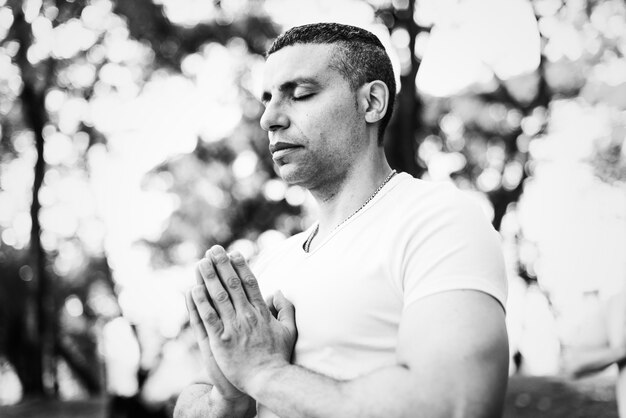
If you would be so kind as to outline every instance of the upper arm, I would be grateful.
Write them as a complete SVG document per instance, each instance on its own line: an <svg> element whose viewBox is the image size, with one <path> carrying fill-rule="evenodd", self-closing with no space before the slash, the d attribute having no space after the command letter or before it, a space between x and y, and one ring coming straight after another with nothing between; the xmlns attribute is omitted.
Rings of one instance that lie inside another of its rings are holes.
<svg viewBox="0 0 626 418"><path fill-rule="evenodd" d="M484 417L498 417L501 413L508 375L508 344L503 307L492 297L485 293L474 290L454 290L434 294L417 300L406 308L401 321L397 353L399 363L408 369L410 382L416 393L415 402L426 402L437 403L435 407L443 416Z"/></svg>

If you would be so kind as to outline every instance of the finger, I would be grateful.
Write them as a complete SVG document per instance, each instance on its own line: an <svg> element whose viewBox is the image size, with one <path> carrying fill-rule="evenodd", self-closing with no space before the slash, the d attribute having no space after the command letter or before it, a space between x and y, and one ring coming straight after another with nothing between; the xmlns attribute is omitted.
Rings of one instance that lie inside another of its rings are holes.
<svg viewBox="0 0 626 418"><path fill-rule="evenodd" d="M265 303L269 309L272 316L275 318L277 317L278 313L275 308L273 303L274 295L270 295L264 298Z"/></svg>
<svg viewBox="0 0 626 418"><path fill-rule="evenodd" d="M204 280L201 273L200 272L199 266L196 266L196 284L200 284L198 285L204 284Z"/></svg>
<svg viewBox="0 0 626 418"><path fill-rule="evenodd" d="M195 285L192 290L192 298L198 314L207 332L209 339L215 338L228 339L229 337L225 332L224 325L217 312L209 302L208 297L206 293L206 289L204 285Z"/></svg>
<svg viewBox="0 0 626 418"><path fill-rule="evenodd" d="M270 314L268 306L265 302L259 288L258 282L244 258L239 252L236 251L231 254L231 263L241 279L244 290L250 303L258 309L262 313Z"/></svg>
<svg viewBox="0 0 626 418"><path fill-rule="evenodd" d="M192 290L190 288L185 294L185 298L187 309L189 314L190 324L194 332L199 343L201 350L202 348L202 343L205 339L208 340L208 335L206 330L199 315L193 300L192 294Z"/></svg>
<svg viewBox="0 0 626 418"><path fill-rule="evenodd" d="M194 302L191 289L186 292L186 302L190 317L190 322L195 334L203 361L208 373L211 384L216 385L223 379L223 374L219 368L215 360L211 349L209 336L199 315Z"/></svg>
<svg viewBox="0 0 626 418"><path fill-rule="evenodd" d="M216 270L222 284L229 294L235 309L235 311L242 313L250 309L250 304L245 293L239 276L232 266L229 256L221 246L213 246L207 253L207 257L210 257Z"/></svg>
<svg viewBox="0 0 626 418"><path fill-rule="evenodd" d="M211 261L205 258L198 262L198 269L203 279L207 291L211 301L215 307L218 314L224 320L224 324L227 328L231 319L235 317L235 311L230 299L229 295L222 285L219 279Z"/></svg>
<svg viewBox="0 0 626 418"><path fill-rule="evenodd" d="M278 313L277 318L280 323L284 326L294 335L296 331L295 316L295 310L294 306L279 290L275 295L273 300L273 304Z"/></svg>

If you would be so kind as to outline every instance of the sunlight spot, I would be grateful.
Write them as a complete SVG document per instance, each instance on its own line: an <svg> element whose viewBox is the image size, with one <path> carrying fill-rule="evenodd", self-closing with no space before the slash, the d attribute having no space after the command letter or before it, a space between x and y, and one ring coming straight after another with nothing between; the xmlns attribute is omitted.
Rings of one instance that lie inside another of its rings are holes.
<svg viewBox="0 0 626 418"><path fill-rule="evenodd" d="M16 245L17 241L15 232L12 228L8 228L1 232L2 233L1 237L3 242L7 245L13 247Z"/></svg>
<svg viewBox="0 0 626 418"><path fill-rule="evenodd" d="M289 186L285 194L285 199L288 204L295 207L301 206L305 203L307 196L307 191L303 187L297 186Z"/></svg>
<svg viewBox="0 0 626 418"><path fill-rule="evenodd" d="M134 334L128 322L124 319L120 317L108 322L103 329L103 340L102 351L106 363L107 387L109 393L125 396L131 396L137 393L138 388L137 375L140 359L140 349Z"/></svg>
<svg viewBox="0 0 626 418"><path fill-rule="evenodd" d="M0 357L0 389L0 406L11 405L17 404L22 398L23 389L19 378L14 368L4 357Z"/></svg>
<svg viewBox="0 0 626 418"><path fill-rule="evenodd" d="M55 57L63 59L69 59L79 52L89 49L97 40L97 34L85 27L79 19L71 19L67 22L60 25L54 29L54 40L52 52Z"/></svg>
<svg viewBox="0 0 626 418"><path fill-rule="evenodd" d="M25 0L22 4L22 9L26 22L32 23L39 13L41 9L42 5L42 0Z"/></svg>
<svg viewBox="0 0 626 418"><path fill-rule="evenodd" d="M59 118L58 125L60 131L67 135L72 135L77 131L82 121L88 113L89 105L85 99L81 97L69 97L64 103L58 114Z"/></svg>
<svg viewBox="0 0 626 418"><path fill-rule="evenodd" d="M255 174L258 160L257 154L250 150L246 150L241 152L234 161L232 165L233 174L239 179L243 179Z"/></svg>
<svg viewBox="0 0 626 418"><path fill-rule="evenodd" d="M83 305L80 299L76 295L72 295L67 297L65 301L65 308L70 316L75 317L80 317L83 313Z"/></svg>
<svg viewBox="0 0 626 418"><path fill-rule="evenodd" d="M271 248L283 241L287 238L282 232L276 230L270 229L260 234L257 240L257 244L259 245L259 250L262 251L267 248Z"/></svg>
<svg viewBox="0 0 626 418"><path fill-rule="evenodd" d="M191 27L203 22L209 21L216 15L216 11L214 3L203 0L155 0L155 3L162 4L166 15L175 24Z"/></svg>
<svg viewBox="0 0 626 418"><path fill-rule="evenodd" d="M301 0L296 2L289 0L268 0L263 3L263 6L269 15L273 17L277 23L286 28L294 26L317 22L334 22L353 25L367 28L366 25L371 25L374 20L374 12L372 6L363 1L355 0Z"/></svg>
<svg viewBox="0 0 626 418"><path fill-rule="evenodd" d="M57 18L59 13L59 9L55 6L49 3L44 5L44 16L51 21L53 21Z"/></svg>
<svg viewBox="0 0 626 418"><path fill-rule="evenodd" d="M74 87L79 88L87 88L93 85L96 79L96 70L95 66L89 63L74 63L68 67L66 71L67 75L71 82Z"/></svg>
<svg viewBox="0 0 626 418"><path fill-rule="evenodd" d="M64 276L80 267L85 260L85 256L82 247L71 241L63 241L58 247L58 256L54 259L53 268L56 274L60 276Z"/></svg>
<svg viewBox="0 0 626 418"><path fill-rule="evenodd" d="M286 184L282 181L277 179L271 179L264 183L264 188L263 193L266 198L272 201L280 201L285 198L285 195L287 188Z"/></svg>
<svg viewBox="0 0 626 418"><path fill-rule="evenodd" d="M34 179L34 161L29 161L31 158L20 158L12 161L2 167L2 171L0 177L0 188L6 191L13 191L16 193L20 193L25 189L31 186Z"/></svg>
<svg viewBox="0 0 626 418"><path fill-rule="evenodd" d="M68 214L68 209L67 205L61 205L60 204L50 207L42 208L40 215L42 227L60 236L69 238L75 234L78 227L78 223L76 217L71 215L71 210Z"/></svg>
<svg viewBox="0 0 626 418"><path fill-rule="evenodd" d="M93 0L90 4L85 7L81 13L81 19L87 28L100 31L105 29L105 26L110 18L110 16L113 6L110 0Z"/></svg>
<svg viewBox="0 0 626 418"><path fill-rule="evenodd" d="M540 39L533 11L528 2L521 0L470 0L460 2L446 13L440 14L430 36L417 77L417 86L420 91L433 96L444 97L462 93L467 90L490 91L495 87L494 73L499 79L506 80L537 70L540 59ZM461 72L456 70L463 67Z"/></svg>
<svg viewBox="0 0 626 418"><path fill-rule="evenodd" d="M40 41L30 46L27 51L27 60L32 64L36 64L48 57L50 52Z"/></svg>
<svg viewBox="0 0 626 418"><path fill-rule="evenodd" d="M58 165L66 162L70 162L70 157L74 152L71 140L68 136L58 132L56 132L46 138L44 152L44 157L49 165Z"/></svg>
<svg viewBox="0 0 626 418"><path fill-rule="evenodd" d="M449 180L452 173L462 170L467 164L466 158L459 152L446 153L440 152L436 152L428 162L428 171L433 181L440 181Z"/></svg>
<svg viewBox="0 0 626 418"><path fill-rule="evenodd" d="M523 165L518 161L512 161L506 165L504 170L502 183L504 188L509 191L515 189L519 184L523 176Z"/></svg>
<svg viewBox="0 0 626 418"><path fill-rule="evenodd" d="M0 191L0 226L6 227L13 219L14 215L17 210L17 204L16 200L10 192ZM1 172L0 175L1 178Z"/></svg>
<svg viewBox="0 0 626 418"><path fill-rule="evenodd" d="M34 273L32 269L29 265L25 265L21 266L18 272L18 273L20 277L23 281L28 282L32 281L34 277Z"/></svg>
<svg viewBox="0 0 626 418"><path fill-rule="evenodd" d="M50 112L58 112L61 108L66 99L67 95L63 90L52 88L54 89L50 89L45 98L45 103L46 109Z"/></svg>
<svg viewBox="0 0 626 418"><path fill-rule="evenodd" d="M112 86L122 87L133 83L133 78L131 70L128 67L113 63L107 63L100 69L99 73L99 77L101 81L106 83Z"/></svg>
<svg viewBox="0 0 626 418"><path fill-rule="evenodd" d="M482 172L477 179L477 184L480 190L487 193L496 189L500 187L501 181L501 173L497 170L493 168L489 167L482 171Z"/></svg>
<svg viewBox="0 0 626 418"><path fill-rule="evenodd" d="M395 48L399 49L408 48L410 41L410 36L407 30L403 28L394 29L391 35L391 41Z"/></svg>
<svg viewBox="0 0 626 418"><path fill-rule="evenodd" d="M415 10L415 21L421 26L426 27L430 27L445 19L449 16L454 13L454 10L458 2L457 0L417 0Z"/></svg>
<svg viewBox="0 0 626 418"><path fill-rule="evenodd" d="M418 151L418 157L428 165L431 159L442 151L442 143L441 138L435 135L429 135L424 139L420 145Z"/></svg>
<svg viewBox="0 0 626 418"><path fill-rule="evenodd" d="M107 232L104 223L98 220L92 220L90 221L83 221L80 225L77 234L83 244L85 250L92 255L101 255L103 252L103 245Z"/></svg>
<svg viewBox="0 0 626 418"><path fill-rule="evenodd" d="M15 215L12 223L12 227L15 232L16 240L22 245L20 246L25 246L29 242L30 238L31 226L31 220L30 213L26 212L20 212Z"/></svg>
<svg viewBox="0 0 626 418"><path fill-rule="evenodd" d="M237 239L229 246L228 251L229 252L237 251L241 253L246 260L248 260L255 255L256 251L256 247L255 243L251 240L247 239Z"/></svg>
<svg viewBox="0 0 626 418"><path fill-rule="evenodd" d="M181 64L181 69L186 76L191 77L195 76L199 73L202 68L204 64L204 59L201 54L197 53L187 55L182 61Z"/></svg>
<svg viewBox="0 0 626 418"><path fill-rule="evenodd" d="M10 28L13 23L14 17L13 19L13 14L10 8L6 7L2 7L0 10L0 39L4 39Z"/></svg>
<svg viewBox="0 0 626 418"><path fill-rule="evenodd" d="M181 265L191 263L198 259L200 254L198 249L194 243L187 241L188 242L183 242L174 246L171 251L175 262L175 264Z"/></svg>
<svg viewBox="0 0 626 418"><path fill-rule="evenodd" d="M51 41L51 39L53 32L53 26L50 20L43 16L38 16L33 22L31 27L33 34L38 41L47 42Z"/></svg>

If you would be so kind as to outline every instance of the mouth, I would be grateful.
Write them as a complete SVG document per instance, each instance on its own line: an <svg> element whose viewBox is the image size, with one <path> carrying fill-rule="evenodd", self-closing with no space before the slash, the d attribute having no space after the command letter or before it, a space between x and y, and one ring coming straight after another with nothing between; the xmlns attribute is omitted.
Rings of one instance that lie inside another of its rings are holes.
<svg viewBox="0 0 626 418"><path fill-rule="evenodd" d="M270 144L269 149L274 158L275 157L279 154L281 155L297 149L302 148L302 146L296 144L284 142L278 142L274 144Z"/></svg>

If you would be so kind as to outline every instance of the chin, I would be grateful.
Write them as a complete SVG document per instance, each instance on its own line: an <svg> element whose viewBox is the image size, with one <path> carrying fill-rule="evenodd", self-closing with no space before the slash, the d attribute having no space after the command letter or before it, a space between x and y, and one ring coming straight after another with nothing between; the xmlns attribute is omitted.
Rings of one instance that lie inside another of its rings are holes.
<svg viewBox="0 0 626 418"><path fill-rule="evenodd" d="M291 185L303 185L306 181L307 176L305 174L302 170L298 170L298 168L290 164L286 164L278 167L278 173L281 178L287 183Z"/></svg>

